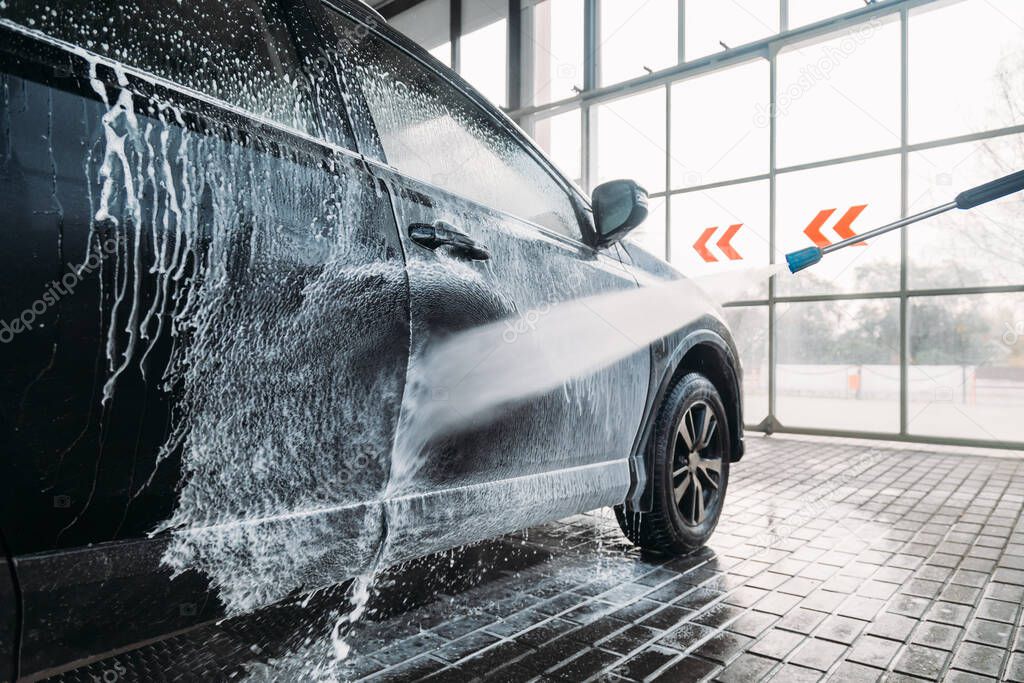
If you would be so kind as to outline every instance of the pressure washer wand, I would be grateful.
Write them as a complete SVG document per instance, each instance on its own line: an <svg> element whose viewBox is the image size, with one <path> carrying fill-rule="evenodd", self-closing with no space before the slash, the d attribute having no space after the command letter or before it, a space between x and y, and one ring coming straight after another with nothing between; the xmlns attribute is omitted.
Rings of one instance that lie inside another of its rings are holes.
<svg viewBox="0 0 1024 683"><path fill-rule="evenodd" d="M968 210L1014 193L1024 190L1024 170L960 193L955 200L945 204L822 248L812 247L787 254L786 259L792 273L796 273L818 263L824 255L864 241L955 209Z"/></svg>

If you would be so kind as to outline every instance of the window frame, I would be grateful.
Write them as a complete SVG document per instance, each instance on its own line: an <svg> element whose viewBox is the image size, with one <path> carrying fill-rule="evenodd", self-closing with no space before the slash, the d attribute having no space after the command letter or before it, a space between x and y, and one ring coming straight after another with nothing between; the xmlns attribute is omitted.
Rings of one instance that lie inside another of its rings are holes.
<svg viewBox="0 0 1024 683"><path fill-rule="evenodd" d="M461 95L504 135L526 153L555 183L558 189L566 194L574 213L582 237L578 238L556 232L529 219L477 201L424 180L416 180L448 194L455 195L475 205L516 219L547 235L576 247L583 247L592 253L601 253L596 246L597 238L590 201L576 186L565 178L543 152L539 150L508 116L486 100L475 88L453 70L445 66L425 50L385 22L370 24L366 20L373 12L363 7L361 11L351 11L351 0L320 0L326 12L334 11L351 21L359 23L375 36L417 63L433 77L441 80ZM369 116L370 124L377 141L373 159L366 153L370 150L361 150L367 161L379 164L404 177L408 175L390 164L380 144L375 122ZM351 87L362 101L364 97L358 85L353 83ZM331 28L330 38L338 39Z"/></svg>
<svg viewBox="0 0 1024 683"><path fill-rule="evenodd" d="M508 114L521 121L578 106L583 111L584 180L593 180L594 164L592 153L595 139L590 121L595 107L624 95L654 87L669 87L678 81L732 66L759 56L769 61L771 70L771 107L760 115L772 132L768 171L756 176L651 194L652 201L684 192L767 179L772 185L773 209L769 217L772 263L779 263L782 253L775 241L779 225L774 207L777 192L776 183L781 174L894 155L900 156L902 169L907 167L912 154L958 144L979 143L1012 135L1024 135L1024 121L1012 120L1012 125L959 136L914 143L910 129L908 113L913 104L910 94L909 48L913 41L912 14L930 6L940 7L951 0L887 0L857 7L799 26L792 25L787 18L787 0L782 0L780 32L749 44L736 46L710 56L687 61L682 54L677 65L612 84L601 85L595 76L603 48L596 33L599 4L615 0L589 0L584 18L586 49L585 71L588 77L583 91L563 100L541 105L522 105ZM778 52L782 48L803 42L819 40L837 32L858 30L888 20L900 22L900 137L890 148L860 153L792 166L780 166L775 147L780 86L788 85L778 77ZM792 295L780 293L772 280L767 298L727 303L726 307L765 306L769 308L769 352L774 355L779 315L775 310L782 304L794 302L895 299L900 301L901 330L907 330L908 309L915 298L951 294L1024 293L1024 283L1009 285L958 286L915 289L910 281L909 234L900 244L900 284L886 292ZM884 434L831 428L813 429L792 427L779 423L775 405L778 365L773 359L768 364L769 416L749 429L769 432L876 438L914 443L958 444L967 446L1024 449L1024 441L1008 442L990 438L968 438L928 437L908 431L910 350L901 334L900 365L901 372L900 397L901 424L898 431ZM912 206L907 173L901 177L901 215L906 215ZM661 234L667 243L672 242L667 224ZM679 42L680 53L685 53L685 32Z"/></svg>

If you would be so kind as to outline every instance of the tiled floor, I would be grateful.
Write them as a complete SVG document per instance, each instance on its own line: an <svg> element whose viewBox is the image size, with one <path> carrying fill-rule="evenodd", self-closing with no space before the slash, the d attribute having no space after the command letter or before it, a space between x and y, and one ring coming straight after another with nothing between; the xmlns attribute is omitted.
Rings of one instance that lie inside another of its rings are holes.
<svg viewBox="0 0 1024 683"><path fill-rule="evenodd" d="M754 436L744 461L733 468L724 517L708 549L694 557L675 560L644 556L626 543L608 512L584 515L424 561L391 574L381 582L368 614L345 639L355 650L336 675L346 679L459 681L486 678L499 681L781 680L1024 680L1024 631L1020 630L1024 585L1024 459L970 455ZM307 654L314 608L291 604L240 622L226 622L163 644L164 672L199 676L190 648L205 647L205 674L289 677L302 654L282 654L281 644L303 634ZM132 672L150 655L138 650L120 657ZM210 642L222 648L210 657Z"/></svg>

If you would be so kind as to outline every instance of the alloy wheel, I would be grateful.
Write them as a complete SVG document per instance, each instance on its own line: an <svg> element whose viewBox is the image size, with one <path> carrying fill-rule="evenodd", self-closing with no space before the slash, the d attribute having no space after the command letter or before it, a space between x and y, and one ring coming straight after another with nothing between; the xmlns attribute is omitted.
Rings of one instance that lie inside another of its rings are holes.
<svg viewBox="0 0 1024 683"><path fill-rule="evenodd" d="M718 420L712 407L706 401L698 400L688 407L679 423L675 440L672 479L676 504L683 519L689 526L697 526L705 520L718 503L720 486L722 478L722 451Z"/></svg>

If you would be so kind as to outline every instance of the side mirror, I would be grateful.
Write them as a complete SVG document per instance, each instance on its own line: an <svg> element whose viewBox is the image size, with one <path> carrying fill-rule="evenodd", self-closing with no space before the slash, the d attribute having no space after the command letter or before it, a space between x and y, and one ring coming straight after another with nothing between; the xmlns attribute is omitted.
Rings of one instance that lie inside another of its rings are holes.
<svg viewBox="0 0 1024 683"><path fill-rule="evenodd" d="M607 247L621 240L625 235L644 221L648 214L648 193L633 180L615 180L600 185L593 191L592 199L598 247Z"/></svg>

